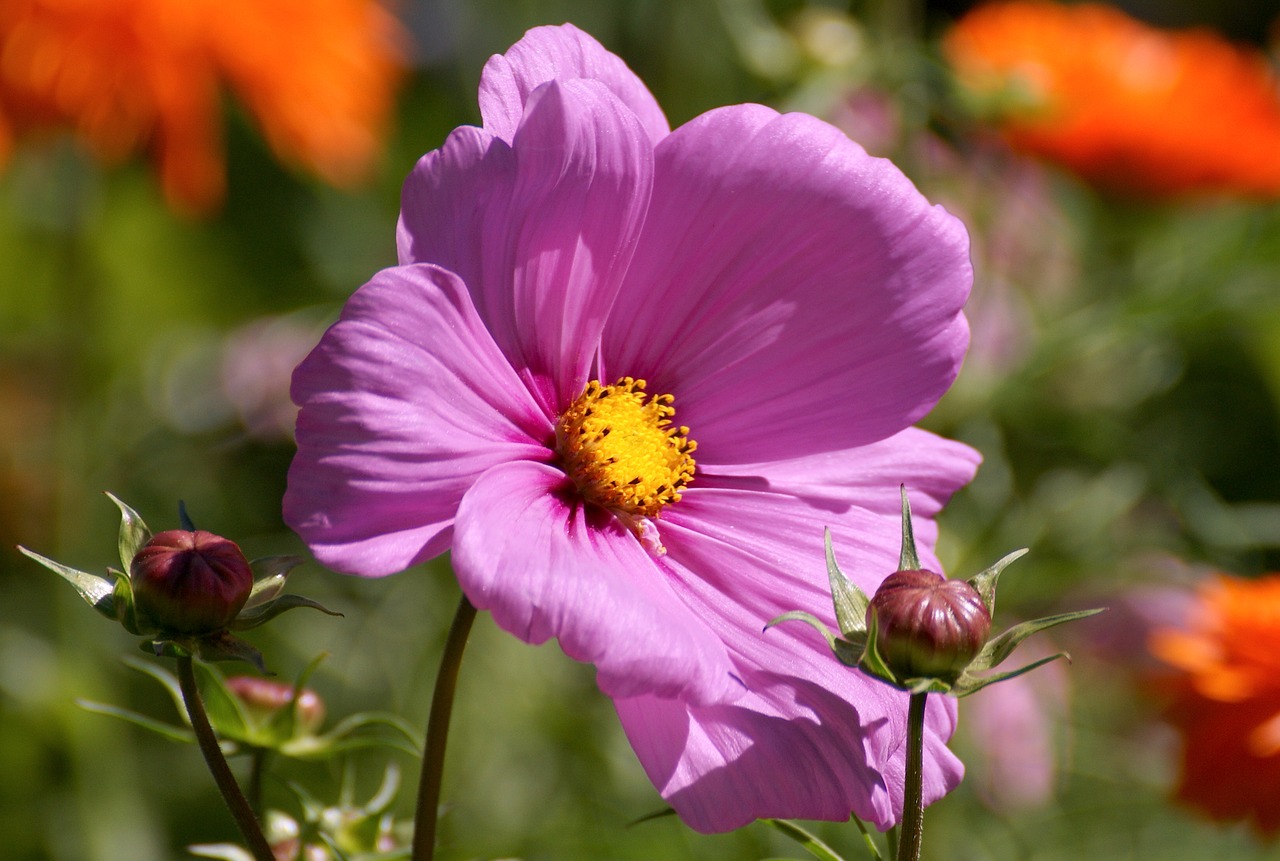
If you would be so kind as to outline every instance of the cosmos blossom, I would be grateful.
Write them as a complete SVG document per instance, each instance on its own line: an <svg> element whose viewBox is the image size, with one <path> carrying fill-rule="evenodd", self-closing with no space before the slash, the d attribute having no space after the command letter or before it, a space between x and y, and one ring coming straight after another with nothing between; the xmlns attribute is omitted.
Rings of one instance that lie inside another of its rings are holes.
<svg viewBox="0 0 1280 861"><path fill-rule="evenodd" d="M1099 186L1133 195L1161 197L1196 192L1224 192L1275 198L1280 192L1280 83L1262 52L1233 44L1207 29L1166 31L1145 24L1108 5L1092 3L1066 5L1045 0L1009 0L982 5L967 14L945 37L944 50L962 86L972 95L999 104L996 122L1013 148L1053 160Z"/></svg>
<svg viewBox="0 0 1280 861"><path fill-rule="evenodd" d="M890 162L871 157L835 128L812 117L749 104L713 110L672 131L654 98L623 62L582 31L567 26L538 28L485 67L479 92L483 127L461 127L420 160L405 184L399 233L400 262L360 288L294 376L298 447L285 498L285 517L323 563L366 577L391 574L451 549L456 578L472 603L526 643L556 638L567 655L593 665L650 780L686 822L702 832L728 830L765 816L844 820L851 811L883 828L897 820L904 767L906 696L837 663L817 633L792 625L761 632L767 620L800 607L833 623L822 532L829 525L842 567L868 593L896 567L900 543L899 483L910 487L924 563L935 567L933 514L976 470L973 450L911 427L952 384L969 339L962 308L972 281L965 228L941 208L931 206ZM957 785L963 766L944 746L954 727L954 707L939 697L928 715L925 787L931 801Z"/></svg>
<svg viewBox="0 0 1280 861"><path fill-rule="evenodd" d="M1151 636L1151 652L1177 670L1171 684L1173 699L1167 715L1183 736L1182 767L1175 795L1219 821L1249 820L1266 836L1280 834L1280 574L1270 574L1253 580L1218 575L1199 589L1184 627L1160 629Z"/></svg>
<svg viewBox="0 0 1280 861"><path fill-rule="evenodd" d="M338 185L350 185L367 173L378 153L402 69L406 36L395 18L374 0L79 0L3 0L0 13L0 167L19 139L59 129L69 129L98 158L111 164L142 148L153 154L168 203L183 213L206 213L221 203L225 188L221 133L221 85L230 85L253 115L277 156Z"/></svg>

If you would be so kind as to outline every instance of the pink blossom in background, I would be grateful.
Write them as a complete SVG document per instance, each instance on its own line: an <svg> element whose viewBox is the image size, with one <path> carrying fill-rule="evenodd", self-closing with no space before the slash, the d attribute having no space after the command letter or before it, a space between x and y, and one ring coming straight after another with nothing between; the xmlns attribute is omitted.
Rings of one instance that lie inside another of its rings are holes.
<svg viewBox="0 0 1280 861"><path fill-rule="evenodd" d="M969 775L980 797L994 809L1012 814L1045 806L1052 801L1058 772L1061 736L1065 728L1070 688L1066 665L1055 661L1025 675L987 687L962 703L962 733L977 752ZM1025 665L1059 651L1046 641L1033 639L1018 649L1018 664Z"/></svg>
<svg viewBox="0 0 1280 861"><path fill-rule="evenodd" d="M884 829L899 816L904 758L906 696L835 662L822 638L802 625L762 631L781 612L802 607L834 625L822 544L823 526L831 527L840 564L867 593L896 568L900 540L899 483L910 488L923 564L936 570L934 513L977 468L973 450L911 427L952 384L969 338L962 308L972 281L965 228L939 207L932 207L890 162L870 157L837 129L812 117L748 104L714 110L673 131L640 79L588 35L567 25L535 29L485 67L479 92L483 127L461 127L419 162L405 185L399 236L400 262L361 288L293 377L298 445L285 499L285 518L327 566L365 576L388 575L449 550L462 590L503 628L531 644L556 638L568 656L593 664L649 777L686 823L703 832L729 830L763 816L843 820L852 812ZM935 800L957 784L963 767L944 745L954 726L954 705L935 697L926 738L926 799Z"/></svg>

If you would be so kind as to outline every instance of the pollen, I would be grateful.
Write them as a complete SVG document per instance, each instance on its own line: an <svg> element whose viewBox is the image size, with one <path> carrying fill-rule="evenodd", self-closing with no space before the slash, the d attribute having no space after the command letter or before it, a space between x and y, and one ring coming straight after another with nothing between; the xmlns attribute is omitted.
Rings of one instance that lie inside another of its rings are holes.
<svg viewBox="0 0 1280 861"><path fill-rule="evenodd" d="M594 379L557 422L556 445L563 466L585 499L623 516L656 517L665 506L680 501L682 490L694 479L695 462L691 455L697 443L688 437L689 427L672 425L674 397L670 394L648 395L645 380L626 377L607 387Z"/></svg>

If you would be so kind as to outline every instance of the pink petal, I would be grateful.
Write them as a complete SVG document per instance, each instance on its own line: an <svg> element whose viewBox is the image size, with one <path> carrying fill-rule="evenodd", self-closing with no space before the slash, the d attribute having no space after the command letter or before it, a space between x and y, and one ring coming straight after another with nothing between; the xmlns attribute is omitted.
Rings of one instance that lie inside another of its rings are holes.
<svg viewBox="0 0 1280 861"><path fill-rule="evenodd" d="M546 83L532 93L511 147L481 130L457 130L441 150L422 158L405 185L399 235L401 262L433 262L458 272L471 289L476 307L497 342L552 417L581 392L596 355L599 333L631 258L647 205L651 186L652 148L634 116L599 82L580 80Z"/></svg>
<svg viewBox="0 0 1280 861"><path fill-rule="evenodd" d="M496 464L519 459L547 459L552 428L483 327L461 282L451 273L432 266L409 266L382 271L349 300L340 318L293 374L292 397L301 408L297 428L298 452L292 464L284 504L285 519L324 564L346 572L375 576L396 572L448 549L455 512L463 495L481 473Z"/></svg>
<svg viewBox="0 0 1280 861"><path fill-rule="evenodd" d="M870 157L834 127L802 114L778 115L768 108L747 105L715 110L674 131L656 148L653 198L641 242L605 333L602 354L609 376L631 375L648 379L651 390L673 393L679 422L691 426L702 465L770 460L850 447L880 439L906 427L926 413L954 380L969 337L962 310L972 279L964 226L939 207L932 207L890 162Z"/></svg>
<svg viewBox="0 0 1280 861"><path fill-rule="evenodd" d="M524 641L537 644L557 636L563 650L574 659L596 665L600 689L612 697L654 694L700 702L730 699L741 692L724 646L681 602L664 575L633 535L608 514L577 502L570 480L555 467L537 463L510 463L487 471L466 494L459 508L452 561L462 589L477 608L490 611L498 625Z"/></svg>
<svg viewBox="0 0 1280 861"><path fill-rule="evenodd" d="M669 126L661 108L640 79L615 55L609 52L592 37L570 24L559 26L545 26L532 29L503 55L494 55L485 66L480 85L479 101L485 128L496 135L510 141L520 123L530 94L546 81L585 78L604 83L637 117L654 144L669 133Z"/></svg>
<svg viewBox="0 0 1280 861"><path fill-rule="evenodd" d="M837 558L846 574L854 574L844 563L846 555L856 550L897 563L900 540L900 485L905 486L911 504L922 564L934 571L942 570L932 550L938 530L933 519L955 491L972 480L982 456L970 447L917 428L909 428L879 442L857 448L759 464L738 464L701 471L693 486L750 491L767 490L800 498L824 513L815 515L818 522L844 532L837 546ZM855 507L875 519L841 528L842 514ZM887 571L868 577L855 577L864 590L873 590Z"/></svg>
<svg viewBox="0 0 1280 861"><path fill-rule="evenodd" d="M973 473L972 451L921 431L908 431L867 451L865 473L856 467L861 451L845 452L840 463L828 463L834 483L851 489L839 505L827 495L808 496L807 484L823 466L819 458L789 462L794 478L777 464L768 489L739 476L701 476L680 502L665 511L661 525L667 563L694 615L710 626L727 645L749 693L731 704L699 706L647 696L617 703L622 722L651 780L691 827L704 831L729 830L761 816L843 820L851 811L883 828L895 822L900 812L904 760L906 695L839 664L816 631L792 622L761 632L764 623L789 610L806 610L835 626L823 551L823 527L830 527L841 568L869 592L896 567L901 529L894 483L876 477L876 491L858 488L859 482L886 472L922 490L915 496L916 530L923 560L934 566L932 513ZM928 715L925 797L933 801L957 785L963 768L944 745L956 726L954 704L939 697Z"/></svg>

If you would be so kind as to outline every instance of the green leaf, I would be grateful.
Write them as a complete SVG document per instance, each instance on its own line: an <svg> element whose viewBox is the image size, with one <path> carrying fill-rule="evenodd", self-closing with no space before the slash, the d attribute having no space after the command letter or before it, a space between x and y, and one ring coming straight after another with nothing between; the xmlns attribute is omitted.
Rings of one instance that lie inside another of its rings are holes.
<svg viewBox="0 0 1280 861"><path fill-rule="evenodd" d="M989 641L971 663L968 670L980 672L997 666L1010 655L1019 644L1033 634L1064 623L1081 619L1103 612L1104 608L1065 613L1021 623L1012 627Z"/></svg>
<svg viewBox="0 0 1280 861"><path fill-rule="evenodd" d="M266 603L278 596L283 590L286 584L288 574L305 560L299 556L282 555L255 559L250 564L257 577L242 612Z"/></svg>
<svg viewBox="0 0 1280 861"><path fill-rule="evenodd" d="M201 680L200 693L210 722L219 735L229 737L238 741L252 744L257 742L251 727L243 704L229 689L222 674L212 666L202 662L195 662L195 669Z"/></svg>
<svg viewBox="0 0 1280 861"><path fill-rule="evenodd" d="M921 566L916 548L911 517L911 512L905 485L900 485L900 489L902 512L902 545L898 570L919 570Z"/></svg>
<svg viewBox="0 0 1280 861"><path fill-rule="evenodd" d="M866 612L869 600L859 587L846 577L838 566L834 553L830 529L824 529L824 542L827 567L837 621L841 632L845 636L866 635Z"/></svg>
<svg viewBox="0 0 1280 861"><path fill-rule="evenodd" d="M982 572L967 581L980 595L989 614L994 618L997 580L1005 567L1028 553L1028 549L1024 548L1010 553Z"/></svg>
<svg viewBox="0 0 1280 861"><path fill-rule="evenodd" d="M185 721L187 717L185 702L181 692L179 681L176 675L150 661L146 661L130 656L126 656L121 659L126 666L150 676L155 679L165 688L173 702L177 712Z"/></svg>
<svg viewBox="0 0 1280 861"><path fill-rule="evenodd" d="M313 608L332 616L343 617L342 613L330 610L312 599L293 594L285 594L247 610L242 610L229 627L235 630L248 630L259 626L289 610L301 607Z"/></svg>
<svg viewBox="0 0 1280 861"><path fill-rule="evenodd" d="M123 570L129 573L133 558L141 547L152 537L152 533L140 516L129 506L111 493L107 492L107 496L119 509L121 513L121 523L118 540L118 546Z"/></svg>
<svg viewBox="0 0 1280 861"><path fill-rule="evenodd" d="M821 861L844 861L841 856L822 841L798 825L787 820L777 819L760 819L761 823L773 828L798 843L813 856Z"/></svg>
<svg viewBox="0 0 1280 861"><path fill-rule="evenodd" d="M983 677L971 676L966 672L956 684L952 692L954 696L959 697L967 696L989 685L1017 677L1058 659L1064 658L1070 663L1070 655L1064 651L1041 659L1015 670Z"/></svg>
<svg viewBox="0 0 1280 861"><path fill-rule="evenodd" d="M17 546L18 551L59 575L70 583L87 603L100 613L113 621L117 620L113 583L105 578L75 569L41 555L22 546Z"/></svg>
<svg viewBox="0 0 1280 861"><path fill-rule="evenodd" d="M121 719L173 741L184 743L195 743L194 733L187 729L169 724L129 710L108 704L85 700L76 700L78 706L92 713L105 715Z"/></svg>

